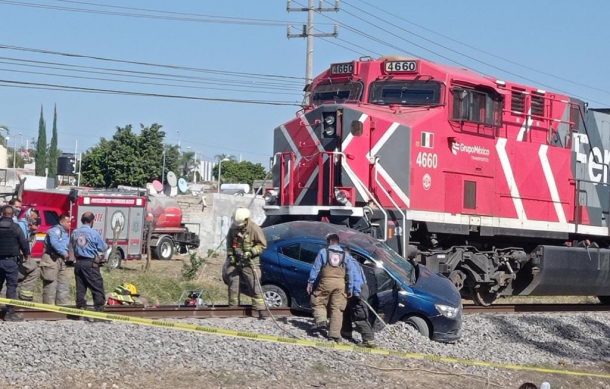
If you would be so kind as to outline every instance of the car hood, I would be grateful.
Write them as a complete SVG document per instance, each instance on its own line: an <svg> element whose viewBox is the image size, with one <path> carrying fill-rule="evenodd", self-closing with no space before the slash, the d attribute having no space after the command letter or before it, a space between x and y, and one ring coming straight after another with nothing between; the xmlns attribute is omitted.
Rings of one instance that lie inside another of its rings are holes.
<svg viewBox="0 0 610 389"><path fill-rule="evenodd" d="M458 307L461 303L461 297L458 290L448 278L433 272L425 266L420 264L419 266L419 274L416 282L410 288L416 289L424 295L428 295L436 300L444 302L444 303L453 307Z"/></svg>

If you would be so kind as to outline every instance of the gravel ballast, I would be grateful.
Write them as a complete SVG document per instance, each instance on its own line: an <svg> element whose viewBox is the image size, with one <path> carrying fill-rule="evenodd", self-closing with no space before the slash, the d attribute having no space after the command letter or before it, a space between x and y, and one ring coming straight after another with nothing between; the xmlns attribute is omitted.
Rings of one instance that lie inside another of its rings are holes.
<svg viewBox="0 0 610 389"><path fill-rule="evenodd" d="M90 323L79 321L0 323L0 338L3 346L0 361L0 384L17 387L60 387L71 384L82 385L85 381L109 383L107 387L130 387L139 378L184 371L210 379L209 386L241 386L248 383L257 388L263 382L279 387L283 385L298 387L333 382L338 386L356 383L363 387L378 385L385 387L403 386L404 374L386 374L370 367L421 367L422 362L362 354L348 353L169 330L116 323ZM497 362L540 365L562 369L596 370L610 367L610 313L571 313L567 314L526 314L494 315L488 314L468 315L464 317L464 332L462 340L453 344L441 344L422 337L405 324L392 325L376 334L376 343L383 348ZM262 321L251 319L222 319L188 320L204 325L287 336L283 329L299 337L308 338L307 331L312 323L310 318L292 317L278 320L278 326L269 319ZM437 364L437 368L488 377L490 369L452 364ZM514 371L491 369L496 380L519 382L520 376ZM603 379L588 381L588 385L604 387Z"/></svg>

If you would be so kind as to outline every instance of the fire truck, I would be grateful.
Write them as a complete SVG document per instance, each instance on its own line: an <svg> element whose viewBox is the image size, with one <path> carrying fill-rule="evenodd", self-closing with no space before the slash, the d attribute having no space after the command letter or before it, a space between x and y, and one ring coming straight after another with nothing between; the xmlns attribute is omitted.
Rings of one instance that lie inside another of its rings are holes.
<svg viewBox="0 0 610 389"><path fill-rule="evenodd" d="M309 84L310 99L306 108L274 130L274 189L265 194L268 225L298 219L320 220L344 225L370 233L405 255L412 244L421 251L420 261L451 279L464 297L486 306L502 295L595 295L610 304L610 109L594 109L574 97L417 58L383 57L332 64Z"/></svg>
<svg viewBox="0 0 610 389"><path fill-rule="evenodd" d="M68 214L71 218L71 230L81 226L80 219L83 213L89 211L95 215L93 226L113 249L113 255L108 260L108 267L117 268L124 259L141 259L147 252L146 242L148 233L148 220L153 225L150 248L154 258L170 260L176 252L185 253L189 249L199 247L199 236L188 230L181 222L181 210L170 207L155 207L154 213L150 210L147 196L131 192L76 188L72 189L35 190L23 190L21 194L23 205L22 215L30 209L37 210L40 218L32 248L32 256L39 259L44 252L44 242L47 230L58 224L60 214Z"/></svg>

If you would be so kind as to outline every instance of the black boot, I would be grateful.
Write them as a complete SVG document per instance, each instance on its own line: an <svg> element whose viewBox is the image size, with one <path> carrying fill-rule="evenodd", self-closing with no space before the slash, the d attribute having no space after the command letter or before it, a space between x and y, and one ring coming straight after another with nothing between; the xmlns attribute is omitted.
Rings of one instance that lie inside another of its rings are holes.
<svg viewBox="0 0 610 389"><path fill-rule="evenodd" d="M5 313L4 318L5 321L9 321L16 322L23 321L23 317L19 314L15 312L13 307L7 308L7 309Z"/></svg>

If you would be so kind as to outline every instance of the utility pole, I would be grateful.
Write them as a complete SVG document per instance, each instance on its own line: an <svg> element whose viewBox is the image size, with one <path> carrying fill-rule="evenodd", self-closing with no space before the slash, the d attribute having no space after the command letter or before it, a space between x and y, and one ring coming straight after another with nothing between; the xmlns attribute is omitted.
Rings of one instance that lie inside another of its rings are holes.
<svg viewBox="0 0 610 389"><path fill-rule="evenodd" d="M303 26L302 34L293 34L291 31L292 26L288 25L287 36L289 38L306 38L306 84L309 85L313 82L313 63L314 37L337 37L337 27L335 24L333 33L314 33L314 12L339 12L339 0L335 0L335 4L333 8L323 7L323 1L321 0L318 7L314 7L314 0L308 0L307 8L291 8L291 0L287 0L287 12L307 12L307 24ZM305 100L307 100L310 92L306 91L305 96Z"/></svg>

